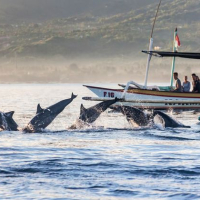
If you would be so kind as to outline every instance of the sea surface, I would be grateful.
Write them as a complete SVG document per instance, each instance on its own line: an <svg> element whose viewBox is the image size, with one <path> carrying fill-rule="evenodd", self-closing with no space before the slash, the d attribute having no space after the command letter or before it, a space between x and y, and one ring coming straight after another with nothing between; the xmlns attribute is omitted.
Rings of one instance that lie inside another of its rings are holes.
<svg viewBox="0 0 200 200"><path fill-rule="evenodd" d="M46 132L41 134L24 134L21 132L0 132L0 199L14 199L18 200L27 199L101 199L105 200L124 199L200 199L200 124L198 124L198 117L200 114L194 114L191 112L186 112L173 116L186 125L191 125L192 129L167 129L163 130L159 128L140 128L134 129L130 127L125 118L121 114L106 112L97 120L92 129L70 131L66 129L76 120L79 115L81 102L86 108L96 103L81 100L83 96L94 96L91 92L79 84L49 84L45 85L35 84L13 84L9 85L0 85L0 111L15 111L14 118L22 129L29 122L36 112L36 107L39 102L44 108L66 98L70 98L72 92L79 95L55 120L48 128ZM105 85L108 87L113 87L113 85Z"/></svg>

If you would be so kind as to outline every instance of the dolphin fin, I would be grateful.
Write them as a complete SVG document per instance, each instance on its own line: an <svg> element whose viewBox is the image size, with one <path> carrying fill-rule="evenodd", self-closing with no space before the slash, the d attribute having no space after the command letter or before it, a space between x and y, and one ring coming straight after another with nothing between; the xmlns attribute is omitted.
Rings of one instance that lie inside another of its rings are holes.
<svg viewBox="0 0 200 200"><path fill-rule="evenodd" d="M85 111L86 110L88 110L82 105L84 104L81 104L80 113L81 116Z"/></svg>
<svg viewBox="0 0 200 200"><path fill-rule="evenodd" d="M5 113L6 116L10 118L12 118L15 112L13 111Z"/></svg>
<svg viewBox="0 0 200 200"><path fill-rule="evenodd" d="M74 95L72 92L71 99L75 99L77 96L78 95Z"/></svg>
<svg viewBox="0 0 200 200"><path fill-rule="evenodd" d="M38 104L37 109L36 115L37 114L43 112L43 110L40 105L41 104Z"/></svg>

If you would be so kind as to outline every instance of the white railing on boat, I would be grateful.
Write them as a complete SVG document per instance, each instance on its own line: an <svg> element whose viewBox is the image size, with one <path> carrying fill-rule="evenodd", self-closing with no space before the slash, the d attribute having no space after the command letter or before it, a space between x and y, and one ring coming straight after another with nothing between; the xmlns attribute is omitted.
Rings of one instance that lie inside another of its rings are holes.
<svg viewBox="0 0 200 200"><path fill-rule="evenodd" d="M129 89L130 85L133 85L137 88L142 89L146 89L146 87L137 83L133 81L129 81L126 85L126 86L123 93L121 98L125 100L126 94ZM149 87L148 85L147 89L155 89L159 91L160 91L160 88L157 86L151 86Z"/></svg>

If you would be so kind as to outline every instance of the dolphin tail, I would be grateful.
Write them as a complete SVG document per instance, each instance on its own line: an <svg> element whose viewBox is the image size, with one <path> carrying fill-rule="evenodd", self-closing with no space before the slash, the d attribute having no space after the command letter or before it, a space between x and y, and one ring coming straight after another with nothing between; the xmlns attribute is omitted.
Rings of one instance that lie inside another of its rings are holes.
<svg viewBox="0 0 200 200"><path fill-rule="evenodd" d="M13 111L5 113L6 116L10 118L13 118L13 116L15 112L16 111Z"/></svg>
<svg viewBox="0 0 200 200"><path fill-rule="evenodd" d="M72 100L76 98L78 95L74 95L72 92L71 98Z"/></svg>

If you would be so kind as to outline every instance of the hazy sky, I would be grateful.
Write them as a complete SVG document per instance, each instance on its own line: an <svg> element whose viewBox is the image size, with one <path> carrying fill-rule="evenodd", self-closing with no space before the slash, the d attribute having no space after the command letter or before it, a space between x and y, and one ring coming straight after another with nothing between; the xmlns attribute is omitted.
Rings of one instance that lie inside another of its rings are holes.
<svg viewBox="0 0 200 200"><path fill-rule="evenodd" d="M89 13L94 14L92 15L102 16L115 14L132 10L132 9L136 9L142 6L145 6L153 2L157 2L159 0L0 0L0 16L7 20L7 22L10 20L40 20L45 20L53 18L62 18L77 15Z"/></svg>

